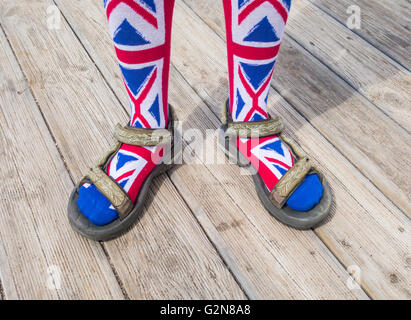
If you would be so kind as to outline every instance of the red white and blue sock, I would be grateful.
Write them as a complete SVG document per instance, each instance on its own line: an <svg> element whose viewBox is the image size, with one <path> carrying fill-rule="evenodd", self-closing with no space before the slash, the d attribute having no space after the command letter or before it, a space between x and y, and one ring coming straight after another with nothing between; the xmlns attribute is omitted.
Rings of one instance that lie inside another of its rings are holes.
<svg viewBox="0 0 411 320"><path fill-rule="evenodd" d="M146 128L166 128L168 120L168 84L170 57L170 48L172 17L174 0L104 0L104 5L111 34L131 107L131 113L130 126ZM162 147L146 147L123 144L120 149L113 157L107 168L107 174L117 181L128 194L132 201L135 202L142 184L161 158L162 154ZM108 200L91 184L85 184L79 188L78 208L94 225L105 225L118 218L117 212Z"/></svg>
<svg viewBox="0 0 411 320"><path fill-rule="evenodd" d="M256 121L268 119L267 102L270 84L292 0L223 0L225 14L227 43L229 82L229 101L230 113L233 121ZM267 188L271 191L280 179L294 164L294 160L290 151L277 136L273 136L254 139L237 139L237 146L240 151L254 166L263 180ZM313 174L308 176L287 201L287 205L296 210L307 211L319 202L322 196L322 185L317 175Z"/></svg>

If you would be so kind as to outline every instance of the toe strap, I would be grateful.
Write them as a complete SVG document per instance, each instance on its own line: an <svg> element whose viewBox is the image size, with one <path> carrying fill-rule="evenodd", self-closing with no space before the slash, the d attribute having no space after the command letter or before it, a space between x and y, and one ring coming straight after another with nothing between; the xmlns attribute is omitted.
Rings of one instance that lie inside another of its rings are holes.
<svg viewBox="0 0 411 320"><path fill-rule="evenodd" d="M127 217L133 209L134 205L127 193L123 189L116 181L106 174L105 169L110 159L120 148L123 143L138 146L156 146L160 144L164 144L169 146L173 143L174 123L177 120L173 108L169 105L170 115L167 129L153 129L139 128L128 126L123 127L119 124L115 125L114 136L117 142L110 150L101 157L79 182L77 186L77 191L83 183L87 181L93 183L96 187L110 202L116 210L121 220Z"/></svg>
<svg viewBox="0 0 411 320"><path fill-rule="evenodd" d="M303 180L313 167L310 161L307 157L303 157L296 162L293 167L288 170L281 178L274 187L270 195L270 199L277 208L281 208L292 193L302 182Z"/></svg>
<svg viewBox="0 0 411 320"><path fill-rule="evenodd" d="M133 207L133 204L127 193L111 178L99 167L95 167L90 169L86 176L96 187L110 202L116 210L121 220L129 214Z"/></svg>

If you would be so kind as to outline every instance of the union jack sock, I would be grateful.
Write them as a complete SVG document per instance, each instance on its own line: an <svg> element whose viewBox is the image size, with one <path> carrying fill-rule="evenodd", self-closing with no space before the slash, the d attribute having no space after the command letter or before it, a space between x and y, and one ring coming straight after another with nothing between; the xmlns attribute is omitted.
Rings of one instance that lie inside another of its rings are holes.
<svg viewBox="0 0 411 320"><path fill-rule="evenodd" d="M229 80L229 103L230 113L233 121L256 121L268 119L267 106L268 94L273 73L292 0L223 0L226 27ZM274 136L252 139L237 139L237 147L240 151L254 166L263 180L267 188L271 191L282 176L295 164L291 153L278 136ZM317 175L309 175L287 201L287 205L296 210L307 211L320 201L322 194L322 185Z"/></svg>
<svg viewBox="0 0 411 320"><path fill-rule="evenodd" d="M130 125L135 127L152 128L166 128L168 120L168 80L169 72L171 31L174 0L103 0L104 5L112 38L130 103L131 111ZM107 174L117 181L128 194L133 202L135 202L142 184L161 158L161 147L145 147L123 144L119 150L112 159L107 168ZM94 185L85 184L79 189L78 208L94 225L105 225L118 218L117 212L108 200L97 189Z"/></svg>

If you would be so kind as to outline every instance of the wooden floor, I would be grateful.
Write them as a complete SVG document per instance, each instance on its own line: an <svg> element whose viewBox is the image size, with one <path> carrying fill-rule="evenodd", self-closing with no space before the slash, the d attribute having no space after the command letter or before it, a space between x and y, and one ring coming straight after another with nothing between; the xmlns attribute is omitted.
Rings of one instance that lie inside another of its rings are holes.
<svg viewBox="0 0 411 320"><path fill-rule="evenodd" d="M411 6L409 0L339 0L294 0L270 94L271 113L282 115L287 131L325 171L335 196L331 217L320 227L307 231L297 231L280 224L264 210L258 199L250 176L242 175L239 167L228 164L208 164L201 160L196 164L179 166L154 180L146 208L137 225L127 234L115 240L103 243L88 241L71 230L66 215L67 199L76 181L112 141L111 131L116 122L126 123L128 105L101 2L92 0L0 0L0 293L2 299L184 299L266 299L411 299L411 255L410 251L411 181L411 56ZM221 0L177 0L174 14L170 98L185 129L198 128L204 131L219 127L218 114L228 92L224 22ZM357 3L362 11L361 30L346 28L347 7ZM61 11L60 29L50 28L53 4Z"/></svg>

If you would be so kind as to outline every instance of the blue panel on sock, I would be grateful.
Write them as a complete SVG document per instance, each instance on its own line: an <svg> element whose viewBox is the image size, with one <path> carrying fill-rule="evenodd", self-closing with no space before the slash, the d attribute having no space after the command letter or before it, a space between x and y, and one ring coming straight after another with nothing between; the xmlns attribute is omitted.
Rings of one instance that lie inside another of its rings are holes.
<svg viewBox="0 0 411 320"><path fill-rule="evenodd" d="M124 166L127 162L132 161L136 161L136 157L134 156L129 155L122 153L118 153L117 155L117 159L116 170L118 170Z"/></svg>
<svg viewBox="0 0 411 320"><path fill-rule="evenodd" d="M240 93L238 89L237 90L237 104L236 113L236 117L237 119L242 110L245 104L244 100L242 98Z"/></svg>
<svg viewBox="0 0 411 320"><path fill-rule="evenodd" d="M126 183L127 185L128 180L129 179L126 179L118 183L124 190Z"/></svg>
<svg viewBox="0 0 411 320"><path fill-rule="evenodd" d="M282 0L282 1L286 7L289 12L291 5L291 0Z"/></svg>
<svg viewBox="0 0 411 320"><path fill-rule="evenodd" d="M265 118L258 113L257 112L255 113L254 114L250 120L252 123L252 121L256 121L265 120Z"/></svg>
<svg viewBox="0 0 411 320"><path fill-rule="evenodd" d="M155 13L156 13L156 7L154 1L155 0L139 0L142 2L146 5L147 5L148 8Z"/></svg>
<svg viewBox="0 0 411 320"><path fill-rule="evenodd" d="M156 119L158 125L160 125L160 112L159 99L158 95L157 95L152 105L148 110L151 115Z"/></svg>
<svg viewBox="0 0 411 320"><path fill-rule="evenodd" d="M283 175L287 172L287 170L276 164L273 164L276 169Z"/></svg>
<svg viewBox="0 0 411 320"><path fill-rule="evenodd" d="M267 17L265 17L251 29L247 36L243 39L244 41L253 42L276 42L280 40L278 37L274 28L270 23Z"/></svg>
<svg viewBox="0 0 411 320"><path fill-rule="evenodd" d="M249 1L250 0L238 0L238 9L240 9L243 5Z"/></svg>
<svg viewBox="0 0 411 320"><path fill-rule="evenodd" d="M282 147L282 143L281 140L277 140L273 142L267 144L262 147L261 148L261 149L268 150L272 150L281 155L284 156L284 151Z"/></svg>
<svg viewBox="0 0 411 320"><path fill-rule="evenodd" d="M144 127L140 121L141 120L137 120L134 125L134 127L143 128L144 128Z"/></svg>
<svg viewBox="0 0 411 320"><path fill-rule="evenodd" d="M116 210L110 208L111 204L107 198L93 185L91 185L86 189L83 185L79 189L79 196L77 201L77 205L79 209L90 222L95 225L100 226L105 225L113 221L119 217Z"/></svg>
<svg viewBox="0 0 411 320"><path fill-rule="evenodd" d="M125 81L126 82L128 87L135 97L137 95L147 80L147 79L152 72L155 67L156 66L150 66L139 69L128 69L120 65L120 68L123 74Z"/></svg>
<svg viewBox="0 0 411 320"><path fill-rule="evenodd" d="M103 5L105 9L106 7L106 5L108 0L103 0Z"/></svg>
<svg viewBox="0 0 411 320"><path fill-rule="evenodd" d="M240 64L245 73L245 75L248 80L254 88L256 90L262 85L264 81L269 75L274 67L275 61L265 64L258 65L254 64L250 64L242 62Z"/></svg>
<svg viewBox="0 0 411 320"><path fill-rule="evenodd" d="M264 100L264 101L267 106L268 101L268 97L269 91L268 89L266 96Z"/></svg>
<svg viewBox="0 0 411 320"><path fill-rule="evenodd" d="M143 45L151 43L145 39L128 21L127 19L124 19L120 26L117 29L114 34L113 39L115 43L122 45Z"/></svg>
<svg viewBox="0 0 411 320"><path fill-rule="evenodd" d="M286 204L291 208L298 211L307 211L314 207L321 200L323 193L323 187L321 182L317 174L311 174L306 177L304 181L292 194L287 201Z"/></svg>

